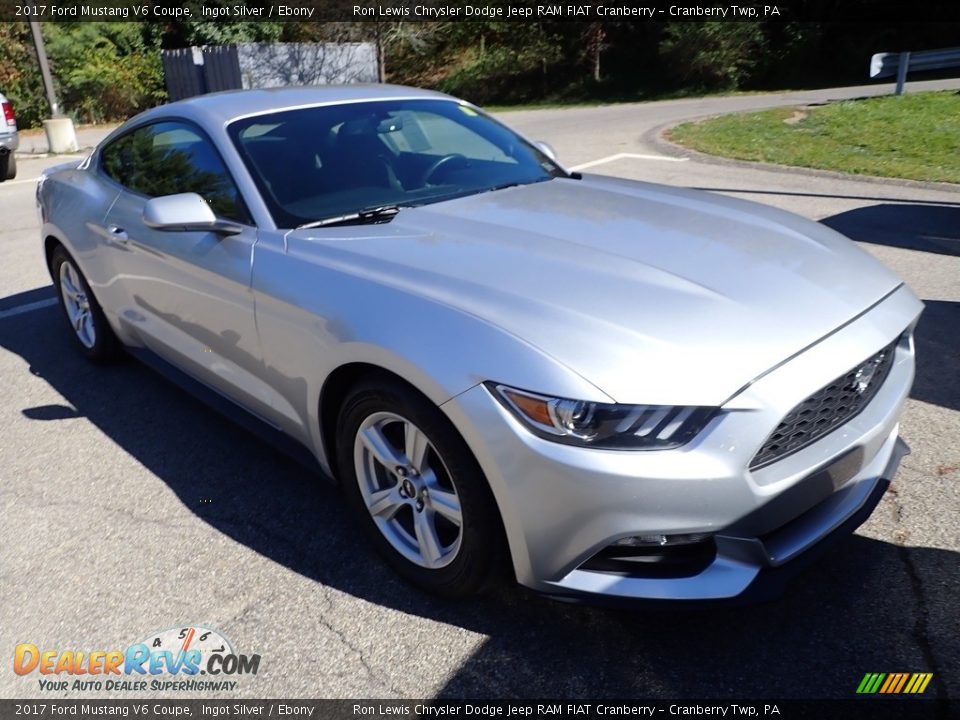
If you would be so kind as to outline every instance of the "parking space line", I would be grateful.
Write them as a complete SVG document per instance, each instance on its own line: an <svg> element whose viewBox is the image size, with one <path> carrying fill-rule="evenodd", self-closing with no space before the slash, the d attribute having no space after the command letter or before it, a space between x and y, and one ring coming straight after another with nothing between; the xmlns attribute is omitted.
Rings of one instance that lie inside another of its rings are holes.
<svg viewBox="0 0 960 720"><path fill-rule="evenodd" d="M85 158L87 155L79 154L66 154L57 156L43 155L36 158L21 155L17 155L17 160L23 160L46 159L50 157L55 157L66 162L70 160L79 160ZM7 186L31 183L35 183L39 180L39 176L32 178L8 180L0 182L0 189Z"/></svg>
<svg viewBox="0 0 960 720"><path fill-rule="evenodd" d="M74 159L82 159L86 157L88 153L83 152L58 154L52 153L38 153L27 152L23 153L17 153L16 156L19 161L39 160L50 159L60 159L66 161Z"/></svg>
<svg viewBox="0 0 960 720"><path fill-rule="evenodd" d="M42 300L28 303L5 310L0 311L0 320L11 317L27 313L49 307L58 303L57 298L50 298Z"/></svg>
<svg viewBox="0 0 960 720"><path fill-rule="evenodd" d="M623 159L635 159L672 162L685 162L690 159L685 157L681 158L658 155L630 153L618 153L613 155L603 157L592 161L569 167L570 170L576 171Z"/></svg>
<svg viewBox="0 0 960 720"><path fill-rule="evenodd" d="M7 180L0 183L0 189L4 188L4 187L13 185L29 183L35 183L39 180L39 176L34 178L13 180Z"/></svg>

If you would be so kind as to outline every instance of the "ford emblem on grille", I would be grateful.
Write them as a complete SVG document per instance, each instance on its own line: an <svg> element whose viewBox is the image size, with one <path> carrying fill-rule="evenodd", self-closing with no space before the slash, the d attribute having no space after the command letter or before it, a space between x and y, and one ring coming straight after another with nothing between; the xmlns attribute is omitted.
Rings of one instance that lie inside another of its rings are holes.
<svg viewBox="0 0 960 720"><path fill-rule="evenodd" d="M850 387L861 395L868 389L873 378L878 368L886 357L886 353L881 353L880 355L859 368L856 373Z"/></svg>

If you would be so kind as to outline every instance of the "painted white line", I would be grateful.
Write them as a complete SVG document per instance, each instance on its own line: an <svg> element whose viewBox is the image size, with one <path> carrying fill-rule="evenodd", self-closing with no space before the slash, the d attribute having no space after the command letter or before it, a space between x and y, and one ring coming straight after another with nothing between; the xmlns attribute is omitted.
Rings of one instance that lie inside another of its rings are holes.
<svg viewBox="0 0 960 720"><path fill-rule="evenodd" d="M635 159L672 162L687 162L688 158L679 158L659 155L628 153L619 153L570 167L569 169L574 171L581 170L607 163L623 159Z"/></svg>
<svg viewBox="0 0 960 720"><path fill-rule="evenodd" d="M27 151L29 152L16 153L17 159L23 161L43 159L61 159L65 161L73 159L81 159L86 157L87 155L83 153L55 154L49 153L36 153Z"/></svg>
<svg viewBox="0 0 960 720"><path fill-rule="evenodd" d="M26 179L11 180L7 180L0 183L0 190L4 187L13 185L29 183L37 183L39 177L34 178Z"/></svg>
<svg viewBox="0 0 960 720"><path fill-rule="evenodd" d="M49 157L54 157L67 161L76 159L77 160L83 159L87 155L82 155L68 154L70 155L46 156L41 156L37 158L19 155L17 156L18 160L37 159L45 159ZM7 186L30 183L35 183L39 180L39 176L34 178L9 180L0 182L0 189Z"/></svg>
<svg viewBox="0 0 960 720"><path fill-rule="evenodd" d="M49 298L47 299L33 302L11 308L6 310L0 311L0 319L11 317L27 313L49 307L58 303L57 298Z"/></svg>

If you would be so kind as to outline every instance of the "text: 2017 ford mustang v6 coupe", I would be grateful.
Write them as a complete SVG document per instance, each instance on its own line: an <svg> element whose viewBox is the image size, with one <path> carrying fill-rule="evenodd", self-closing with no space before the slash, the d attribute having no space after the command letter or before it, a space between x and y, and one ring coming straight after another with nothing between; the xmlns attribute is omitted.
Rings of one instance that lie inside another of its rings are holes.
<svg viewBox="0 0 960 720"><path fill-rule="evenodd" d="M846 239L821 225L758 204L672 187L566 172L546 145L530 143L468 103L430 92L387 85L219 93L155 108L120 126L86 161L46 173L38 189L45 255L71 330L89 359L104 360L123 347L254 416L270 436L281 434L307 448L326 475L336 478L382 556L404 577L434 592L459 596L480 590L504 566L525 586L556 597L614 600L720 600L769 595L798 562L863 522L878 502L907 447L898 438L898 418L914 373L912 329L923 306L901 280Z"/></svg>

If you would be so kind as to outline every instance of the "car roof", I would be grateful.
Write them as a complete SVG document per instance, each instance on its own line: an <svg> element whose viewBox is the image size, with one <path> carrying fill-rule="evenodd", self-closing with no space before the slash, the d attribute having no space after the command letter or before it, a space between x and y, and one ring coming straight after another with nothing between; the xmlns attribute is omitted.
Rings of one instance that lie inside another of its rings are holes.
<svg viewBox="0 0 960 720"><path fill-rule="evenodd" d="M439 92L390 84L347 84L337 85L271 88L229 91L202 95L159 106L137 116L137 122L154 117L176 115L203 121L211 125L225 125L239 118L270 112L275 112L302 107L349 102L401 99L430 98L456 101L456 99Z"/></svg>

